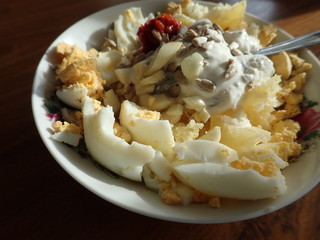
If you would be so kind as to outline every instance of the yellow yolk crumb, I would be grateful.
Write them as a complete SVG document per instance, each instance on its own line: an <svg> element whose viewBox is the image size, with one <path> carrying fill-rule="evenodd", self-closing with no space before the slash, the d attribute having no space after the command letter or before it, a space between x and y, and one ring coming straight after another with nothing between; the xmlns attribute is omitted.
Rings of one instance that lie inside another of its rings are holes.
<svg viewBox="0 0 320 240"><path fill-rule="evenodd" d="M114 132L115 136L119 137L123 139L127 142L130 142L131 140L131 136L128 130L124 127L119 124L120 123L115 122L114 125Z"/></svg>
<svg viewBox="0 0 320 240"><path fill-rule="evenodd" d="M253 161L245 157L242 158L234 161L230 163L230 166L240 170L245 170L252 169L258 172L262 175L268 177L273 177L277 175L276 171L280 169L274 165L276 164L273 162L261 162Z"/></svg>
<svg viewBox="0 0 320 240"><path fill-rule="evenodd" d="M81 135L81 128L78 126L72 123L57 121L52 126L56 133L57 132L68 132L73 133L79 135Z"/></svg>
<svg viewBox="0 0 320 240"><path fill-rule="evenodd" d="M167 203L165 204L173 205L180 204L181 202L181 198L179 196L173 189L169 188L166 188L161 191L160 196L163 202Z"/></svg>
<svg viewBox="0 0 320 240"><path fill-rule="evenodd" d="M174 138L176 142L183 142L196 139L199 135L199 131L203 128L204 124L202 123L197 123L193 120L191 120L188 124L180 123L176 124L173 128L173 132Z"/></svg>
<svg viewBox="0 0 320 240"><path fill-rule="evenodd" d="M56 47L56 52L61 61L58 66L57 73L59 73L65 69L68 66L74 62L81 60L96 58L98 54L98 51L94 49L89 49L91 50L87 51L81 49L75 45L70 45L66 43L62 42L63 43L59 43Z"/></svg>
<svg viewBox="0 0 320 240"><path fill-rule="evenodd" d="M271 129L272 135L271 142L285 141L288 142L294 142L296 138L297 133L300 131L300 124L290 119L286 119L288 120L280 121L274 124L272 130Z"/></svg>
<svg viewBox="0 0 320 240"><path fill-rule="evenodd" d="M104 94L104 87L105 81L101 77L99 73L96 68L96 60L92 59L85 60L81 60L74 62L67 66L64 70L57 74L57 76L65 86L75 86L79 84L86 87L88 90L88 96L97 99L102 99Z"/></svg>

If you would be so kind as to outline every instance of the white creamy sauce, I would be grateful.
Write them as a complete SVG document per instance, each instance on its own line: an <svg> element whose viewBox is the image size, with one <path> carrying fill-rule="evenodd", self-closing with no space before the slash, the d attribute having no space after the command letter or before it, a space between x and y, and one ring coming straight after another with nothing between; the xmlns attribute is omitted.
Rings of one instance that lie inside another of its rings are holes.
<svg viewBox="0 0 320 240"><path fill-rule="evenodd" d="M223 34L223 36L225 40L231 47L234 46L239 48L242 52L247 53L253 50L259 49L261 47L258 39L254 37L249 35L245 29L240 29L242 30L230 31L225 31Z"/></svg>
<svg viewBox="0 0 320 240"><path fill-rule="evenodd" d="M263 82L271 78L274 74L274 69L272 61L265 56L261 55L241 54L234 56L230 48L230 45L236 46L240 52L248 52L258 46L259 40L247 34L246 30L241 30L233 32L223 32L214 30L216 35L221 36L213 40L209 39L201 48L191 49L189 55L196 52L202 55L204 64L202 70L196 79L188 79L187 84L181 84L181 97L200 96L206 104L207 111L210 113L220 113L232 108L236 108L239 102L246 91L246 87L249 83L252 86L260 85ZM213 91L207 91L199 86L196 80L202 79L209 80L213 83L215 87ZM181 63L181 59L177 59L177 63ZM190 43L183 43L187 46L190 46ZM203 20L200 24L207 24Z"/></svg>

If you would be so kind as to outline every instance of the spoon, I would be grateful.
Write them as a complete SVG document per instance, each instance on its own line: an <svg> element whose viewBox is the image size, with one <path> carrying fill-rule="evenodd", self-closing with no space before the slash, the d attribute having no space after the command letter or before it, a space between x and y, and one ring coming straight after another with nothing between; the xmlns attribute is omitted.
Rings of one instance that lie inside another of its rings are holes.
<svg viewBox="0 0 320 240"><path fill-rule="evenodd" d="M320 30L314 32L297 37L292 39L275 44L274 45L263 48L256 50L250 52L253 54L270 55L281 52L293 50L310 46L315 45L320 43Z"/></svg>

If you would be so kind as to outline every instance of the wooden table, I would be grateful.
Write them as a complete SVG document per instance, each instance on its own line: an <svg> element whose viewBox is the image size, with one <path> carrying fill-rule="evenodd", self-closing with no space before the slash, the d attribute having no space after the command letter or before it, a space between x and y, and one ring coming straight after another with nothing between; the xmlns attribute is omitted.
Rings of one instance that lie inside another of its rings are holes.
<svg viewBox="0 0 320 240"><path fill-rule="evenodd" d="M213 225L197 225L169 222L150 218L133 213L115 206L96 196L77 183L59 166L46 149L37 132L32 115L30 100L33 77L38 61L51 42L64 30L78 20L96 11L126 1L120 0L56 0L52 1L32 0L2 0L0 6L0 110L0 164L0 239L141 239L242 239L309 239L320 239L320 184L301 199L283 209L259 218L239 222ZM320 0L281 0L248 0L248 11L276 24L295 36L320 29ZM320 58L320 45L310 48Z"/></svg>

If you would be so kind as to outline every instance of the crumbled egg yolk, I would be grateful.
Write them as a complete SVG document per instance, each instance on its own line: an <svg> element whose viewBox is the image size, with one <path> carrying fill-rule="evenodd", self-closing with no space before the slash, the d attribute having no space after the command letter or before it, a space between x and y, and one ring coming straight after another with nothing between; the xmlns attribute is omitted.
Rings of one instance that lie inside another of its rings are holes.
<svg viewBox="0 0 320 240"><path fill-rule="evenodd" d="M279 141L294 142L297 134L299 132L300 128L299 124L296 122L290 119L288 119L286 120L277 122L277 123L273 125L272 134L272 141L274 142Z"/></svg>
<svg viewBox="0 0 320 240"><path fill-rule="evenodd" d="M199 135L199 131L203 128L204 124L202 123L197 123L193 120L191 120L188 124L180 123L176 124L173 128L173 134L176 142L183 142L192 140L196 139Z"/></svg>
<svg viewBox="0 0 320 240"><path fill-rule="evenodd" d="M100 74L97 70L96 65L96 58L98 54L97 50L92 49L85 51L74 45L70 45L66 43L62 42L56 46L56 52L60 60L60 62L56 71L58 79L63 83L65 87L71 86L76 88L85 86L88 90L88 95L95 99L102 99L104 95L104 90L103 85L105 84L105 80L102 79Z"/></svg>
<svg viewBox="0 0 320 240"><path fill-rule="evenodd" d="M98 99L102 99L104 92L103 84L106 82L101 78L100 73L96 69L96 61L93 59L88 59L86 60L80 60L72 63L59 73L58 72L57 76L65 86L73 86L79 84L86 87L88 90L88 95L93 98Z"/></svg>
<svg viewBox="0 0 320 240"><path fill-rule="evenodd" d="M174 204L180 204L182 200L181 199L179 196L173 189L169 188L164 188L166 189L163 189L160 195L162 200L167 204L173 205Z"/></svg>
<svg viewBox="0 0 320 240"><path fill-rule="evenodd" d="M58 66L57 73L59 73L64 70L68 66L74 62L81 60L91 59L96 57L98 55L98 51L95 49L91 49L88 51L83 50L75 45L70 45L66 43L62 42L63 43L59 43L56 47L56 53L57 53L60 60L61 61Z"/></svg>
<svg viewBox="0 0 320 240"><path fill-rule="evenodd" d="M73 133L78 135L82 135L82 131L80 127L72 123L57 121L52 126L56 133L57 132L68 132Z"/></svg>
<svg viewBox="0 0 320 240"><path fill-rule="evenodd" d="M274 162L262 162L252 161L249 159L245 157L241 158L243 159L236 160L230 163L230 167L231 166L237 169L244 170L252 169L258 172L262 175L268 177L272 177L276 176L276 171L279 170L278 167L276 167Z"/></svg>
<svg viewBox="0 0 320 240"><path fill-rule="evenodd" d="M114 127L114 132L115 136L119 137L125 140L126 142L130 142L131 140L131 136L129 132L125 127L120 125L119 123L115 122Z"/></svg>

